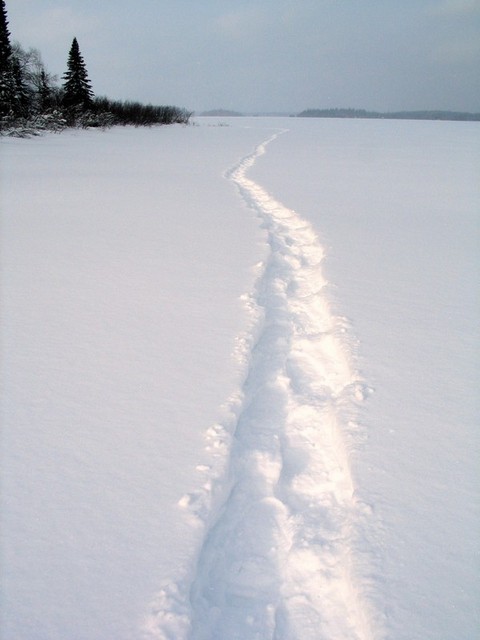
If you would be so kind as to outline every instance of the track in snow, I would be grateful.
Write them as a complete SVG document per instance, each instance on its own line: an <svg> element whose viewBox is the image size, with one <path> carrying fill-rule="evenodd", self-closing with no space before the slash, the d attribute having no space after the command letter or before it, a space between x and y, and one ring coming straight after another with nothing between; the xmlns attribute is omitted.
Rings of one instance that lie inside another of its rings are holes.
<svg viewBox="0 0 480 640"><path fill-rule="evenodd" d="M160 595L148 626L152 637L197 640L369 640L375 637L369 603L362 581L358 576L355 546L358 522L366 517L367 508L357 502L349 465L348 434L354 427L355 404L363 398L365 390L352 367L345 331L345 321L331 314L321 268L324 252L311 225L269 195L245 174L278 132L260 146L226 175L236 184L245 202L257 212L267 233L270 250L251 305L261 319L258 336L251 350L248 372L241 396L231 399L231 410L238 416L233 429L219 425L208 431L209 446L222 457L230 449L228 467L223 474L211 472L199 494L181 500L206 523L206 533L189 590L186 585L166 588ZM216 499L222 503L214 513Z"/></svg>

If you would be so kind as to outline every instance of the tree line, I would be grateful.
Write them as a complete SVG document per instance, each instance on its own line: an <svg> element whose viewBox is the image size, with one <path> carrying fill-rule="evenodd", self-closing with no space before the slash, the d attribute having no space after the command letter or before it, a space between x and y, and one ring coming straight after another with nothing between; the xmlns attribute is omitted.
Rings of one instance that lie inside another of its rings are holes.
<svg viewBox="0 0 480 640"><path fill-rule="evenodd" d="M480 120L480 113L457 112L437 110L417 111L382 112L370 111L361 109L343 108L334 108L332 109L308 109L298 114L298 117L339 118L390 119L429 120L477 121Z"/></svg>
<svg viewBox="0 0 480 640"><path fill-rule="evenodd" d="M26 135L43 130L60 130L66 127L108 127L116 124L142 126L158 124L187 123L192 114L183 109L172 106L162 106L144 105L138 102L112 100L94 95L84 59L81 53L78 41L74 36L67 58L67 69L62 78L63 82L59 85L56 77L47 71L38 50L31 48L26 50L17 42L11 43L5 0L1 0L0 23L0 134Z"/></svg>

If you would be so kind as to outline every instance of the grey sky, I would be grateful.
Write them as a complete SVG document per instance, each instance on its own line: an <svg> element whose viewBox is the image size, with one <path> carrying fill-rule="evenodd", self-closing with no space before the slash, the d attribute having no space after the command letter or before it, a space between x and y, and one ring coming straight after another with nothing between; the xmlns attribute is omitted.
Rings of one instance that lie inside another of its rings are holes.
<svg viewBox="0 0 480 640"><path fill-rule="evenodd" d="M121 99L133 99L160 104L173 104L198 111L220 107L248 112L263 111L297 112L307 108L351 107L381 110L440 109L480 111L480 0L6 0L11 36L25 47L38 48L49 71L60 75L65 71L68 52L73 36L77 37L96 94Z"/></svg>

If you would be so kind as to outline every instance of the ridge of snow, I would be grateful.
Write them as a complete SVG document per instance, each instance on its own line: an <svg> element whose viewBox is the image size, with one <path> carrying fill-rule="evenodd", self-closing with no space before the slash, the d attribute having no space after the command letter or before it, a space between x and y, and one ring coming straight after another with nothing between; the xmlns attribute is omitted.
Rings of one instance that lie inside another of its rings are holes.
<svg viewBox="0 0 480 640"><path fill-rule="evenodd" d="M206 477L201 491L183 497L178 504L191 516L192 525L204 527L203 541L193 573L177 584L167 586L159 593L145 626L146 637L199 640L214 639L335 639L368 640L380 634L368 593L368 584L358 567L368 564L357 544L360 530L372 513L369 507L357 499L349 462L349 450L359 434L355 421L356 407L370 391L353 367L346 320L331 313L327 282L322 272L324 251L312 226L295 212L273 199L262 187L246 177L247 171L283 131L274 134L225 174L237 187L245 203L256 211L266 232L269 250L254 295L244 297L253 317L251 333L239 338L239 355L248 367L243 388L226 403L230 419L207 430L207 449L216 454L218 467L197 467Z"/></svg>

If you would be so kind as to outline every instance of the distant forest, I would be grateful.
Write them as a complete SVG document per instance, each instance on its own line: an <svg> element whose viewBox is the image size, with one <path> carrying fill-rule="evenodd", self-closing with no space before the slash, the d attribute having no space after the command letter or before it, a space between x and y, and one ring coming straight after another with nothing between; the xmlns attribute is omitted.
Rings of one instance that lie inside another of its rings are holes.
<svg viewBox="0 0 480 640"><path fill-rule="evenodd" d="M162 106L144 105L138 102L111 100L105 97L96 97L92 89L84 59L81 53L77 39L73 38L66 62L66 71L62 77L63 83L59 85L56 77L47 71L38 50L30 48L26 50L17 42L11 43L5 1L0 0L0 135L29 136L44 130L58 131L66 127L106 127L119 124L141 126L159 124L188 123L191 114L184 109L172 106Z"/></svg>
<svg viewBox="0 0 480 640"><path fill-rule="evenodd" d="M199 115L202 116L227 117L240 117L244 115L240 112L224 109L214 109L213 110L201 112Z"/></svg>
<svg viewBox="0 0 480 640"><path fill-rule="evenodd" d="M336 108L334 109L310 109L303 111L296 116L299 117L336 118L359 118L382 119L433 120L456 121L480 121L480 113L475 113L457 112L437 110L433 111L410 111L388 112L379 112L348 108Z"/></svg>
<svg viewBox="0 0 480 640"><path fill-rule="evenodd" d="M267 116L329 118L397 119L414 120L469 121L480 121L480 113L455 112L451 111L435 110L428 110L388 112L382 112L368 111L363 109L345 108L331 108L329 109L309 109L297 114L279 113L272 112L268 113L244 113L223 109L217 109L201 112L200 116L234 117L243 116Z"/></svg>

